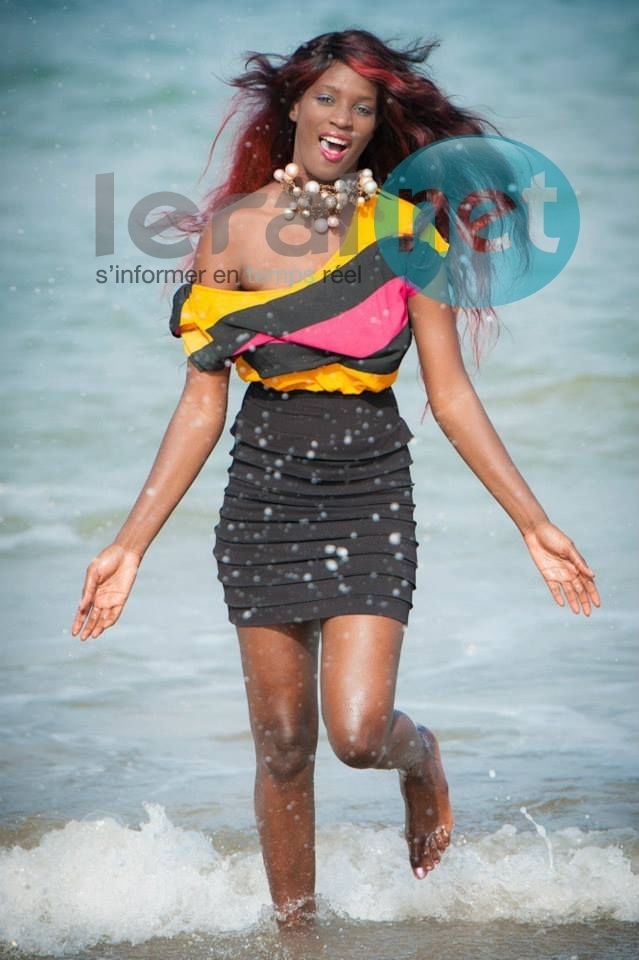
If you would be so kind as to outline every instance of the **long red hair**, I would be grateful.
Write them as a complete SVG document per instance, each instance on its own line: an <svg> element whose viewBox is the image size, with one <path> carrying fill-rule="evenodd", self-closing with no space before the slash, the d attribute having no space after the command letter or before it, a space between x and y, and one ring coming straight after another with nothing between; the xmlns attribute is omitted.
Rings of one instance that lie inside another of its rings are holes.
<svg viewBox="0 0 639 960"><path fill-rule="evenodd" d="M292 159L295 124L288 118L291 107L334 61L340 61L375 84L380 92L378 107L379 120L374 136L360 159L360 165L371 169L378 183L382 183L399 163L418 149L446 138L499 133L490 122L470 110L455 105L430 77L425 63L439 41L417 41L402 50L395 49L366 30L351 29L345 31L325 33L301 45L290 56L258 53L248 55L243 73L229 82L238 90L211 146L205 172L223 133L231 123L235 128L227 164L228 176L205 197L199 216L182 219L179 228L188 234L200 233L216 209L233 199L255 192L269 182L275 169L284 165ZM483 332L496 330L495 315L490 306L453 308L466 319L476 356ZM444 198L435 202L437 228L448 240L450 211ZM461 274L453 255L448 265L451 278Z"/></svg>
<svg viewBox="0 0 639 960"><path fill-rule="evenodd" d="M403 159L420 148L444 138L486 133L491 125L474 113L456 106L442 92L421 67L439 42L416 42L404 50L395 50L366 30L353 29L323 34L301 45L289 56L255 53L248 55L245 72L228 82L240 91L233 99L209 153L207 168L223 131L232 120L237 124L231 151L228 177L205 198L201 219L206 223L213 210L229 197L254 192L270 180L274 169L291 161L295 127L289 116L290 108L335 60L342 62L376 85L381 92L378 108L380 119L374 137L361 158L360 164L371 169L380 184Z"/></svg>

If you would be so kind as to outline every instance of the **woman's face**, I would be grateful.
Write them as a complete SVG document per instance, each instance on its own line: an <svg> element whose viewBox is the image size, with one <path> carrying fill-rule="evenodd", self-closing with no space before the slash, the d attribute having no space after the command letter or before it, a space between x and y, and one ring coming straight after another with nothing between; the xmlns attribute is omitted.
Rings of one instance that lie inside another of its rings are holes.
<svg viewBox="0 0 639 960"><path fill-rule="evenodd" d="M376 127L378 91L375 85L341 62L336 61L312 84L292 107L289 116L296 124L293 161L298 164L302 176L324 182L330 182L343 175L355 171L360 157L373 136Z"/></svg>

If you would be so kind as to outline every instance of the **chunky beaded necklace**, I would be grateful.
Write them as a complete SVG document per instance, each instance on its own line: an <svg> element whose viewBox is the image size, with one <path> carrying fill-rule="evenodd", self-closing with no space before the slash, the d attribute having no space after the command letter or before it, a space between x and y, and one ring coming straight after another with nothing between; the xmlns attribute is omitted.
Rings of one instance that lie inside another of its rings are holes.
<svg viewBox="0 0 639 960"><path fill-rule="evenodd" d="M362 205L375 196L378 187L370 169L364 169L349 178L338 179L332 184L321 184L313 179L301 186L295 183L300 170L296 163L288 163L284 169L277 169L273 175L274 179L281 184L283 189L291 198L288 208L284 210L283 215L286 220L292 220L299 213L304 220L311 221L315 231L321 234L340 226L340 211L349 203Z"/></svg>

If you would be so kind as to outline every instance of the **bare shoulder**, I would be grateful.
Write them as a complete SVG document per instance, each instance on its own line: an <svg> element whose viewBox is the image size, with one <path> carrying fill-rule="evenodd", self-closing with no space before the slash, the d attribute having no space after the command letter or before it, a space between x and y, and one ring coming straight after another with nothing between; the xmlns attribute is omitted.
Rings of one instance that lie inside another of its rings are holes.
<svg viewBox="0 0 639 960"><path fill-rule="evenodd" d="M263 241L267 223L274 216L274 203L280 192L279 184L268 184L263 188L250 194L233 197L216 209L201 235L195 256L194 269L199 270L203 285L232 289L238 286L237 277L243 275L247 261L251 264L254 247Z"/></svg>

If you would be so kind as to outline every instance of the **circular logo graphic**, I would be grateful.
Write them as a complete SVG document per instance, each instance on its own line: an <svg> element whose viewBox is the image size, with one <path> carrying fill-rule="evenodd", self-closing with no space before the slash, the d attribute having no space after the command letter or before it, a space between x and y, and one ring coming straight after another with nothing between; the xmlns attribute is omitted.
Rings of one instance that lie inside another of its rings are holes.
<svg viewBox="0 0 639 960"><path fill-rule="evenodd" d="M392 270L431 298L463 308L479 308L512 303L539 291L559 274L572 255L578 238L580 217L576 195L564 173L544 155L523 143L498 136L480 135L446 139L421 148L399 164L384 183L375 209L375 231L381 252Z"/></svg>

